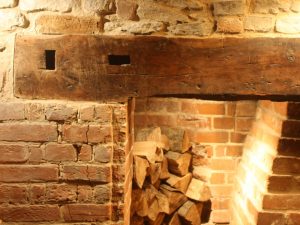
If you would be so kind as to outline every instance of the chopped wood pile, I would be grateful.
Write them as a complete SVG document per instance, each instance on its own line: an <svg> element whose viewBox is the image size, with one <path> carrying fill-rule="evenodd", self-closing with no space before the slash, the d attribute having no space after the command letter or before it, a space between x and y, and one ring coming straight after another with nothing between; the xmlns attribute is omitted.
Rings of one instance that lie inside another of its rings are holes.
<svg viewBox="0 0 300 225"><path fill-rule="evenodd" d="M133 146L134 168L131 213L131 225L142 225L146 224L153 225L201 225L201 214L203 206L203 202L208 201L211 197L210 189L207 184L207 178L210 172L202 163L206 153L206 147L199 144L191 143L185 131L181 129L169 128L146 128L139 131L136 136L136 141Z"/></svg>

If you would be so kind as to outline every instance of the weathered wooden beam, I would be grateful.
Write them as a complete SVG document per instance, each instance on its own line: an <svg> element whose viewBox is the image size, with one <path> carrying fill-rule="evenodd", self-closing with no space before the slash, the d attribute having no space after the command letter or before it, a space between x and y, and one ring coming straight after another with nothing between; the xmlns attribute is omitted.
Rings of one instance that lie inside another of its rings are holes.
<svg viewBox="0 0 300 225"><path fill-rule="evenodd" d="M15 95L22 98L39 99L101 100L125 100L129 97L138 97L162 95L203 95L210 94L221 95L225 94L262 96L267 95L300 95L300 39L294 38L270 38L266 37L250 38L236 38L232 37L222 38L201 39L145 36L103 36L69 35L67 36L17 36L15 47Z"/></svg>

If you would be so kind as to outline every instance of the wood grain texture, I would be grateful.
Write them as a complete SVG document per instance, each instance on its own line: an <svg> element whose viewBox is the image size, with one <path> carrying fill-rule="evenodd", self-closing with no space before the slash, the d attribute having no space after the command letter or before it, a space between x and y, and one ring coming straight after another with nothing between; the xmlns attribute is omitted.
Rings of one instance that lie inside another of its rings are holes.
<svg viewBox="0 0 300 225"><path fill-rule="evenodd" d="M233 38L235 37L206 39L176 38L145 36L103 36L81 35L69 35L65 36L17 36L15 46L15 96L32 99L51 99L123 101L130 97L139 97L163 95L204 95L208 94L219 95L227 94L240 95L254 95L258 96L271 95L287 96L300 94L300 39L294 38ZM44 50L56 50L56 70L44 70ZM109 65L108 58L109 54L122 55L130 55L131 65Z"/></svg>

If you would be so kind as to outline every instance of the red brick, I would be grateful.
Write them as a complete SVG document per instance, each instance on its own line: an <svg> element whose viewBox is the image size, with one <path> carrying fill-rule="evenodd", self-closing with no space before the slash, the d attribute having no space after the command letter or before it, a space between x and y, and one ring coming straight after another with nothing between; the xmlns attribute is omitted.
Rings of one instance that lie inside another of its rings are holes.
<svg viewBox="0 0 300 225"><path fill-rule="evenodd" d="M300 210L300 194L268 194L270 195L265 195L263 199L263 209L270 210Z"/></svg>
<svg viewBox="0 0 300 225"><path fill-rule="evenodd" d="M125 191L124 185L125 185L127 184L121 185L114 184L112 188L112 202L123 202L125 201L124 199L124 195L126 194L130 194L126 192Z"/></svg>
<svg viewBox="0 0 300 225"><path fill-rule="evenodd" d="M254 101L238 101L236 107L236 116L239 117L254 117L256 113L257 103Z"/></svg>
<svg viewBox="0 0 300 225"><path fill-rule="evenodd" d="M3 182L34 182L41 181L57 181L58 179L58 167L55 165L49 165L45 166L45 165L36 166L22 165L18 166L14 165L16 166L0 166L0 181Z"/></svg>
<svg viewBox="0 0 300 225"><path fill-rule="evenodd" d="M7 141L29 141L36 142L53 141L57 141L57 125L47 124L10 124L12 123L8 124L2 123L4 124L0 124L0 140Z"/></svg>
<svg viewBox="0 0 300 225"><path fill-rule="evenodd" d="M210 180L210 183L213 184L224 184L225 182L225 173L212 173Z"/></svg>
<svg viewBox="0 0 300 225"><path fill-rule="evenodd" d="M62 206L61 210L63 215L64 220L67 222L84 222L82 221L92 222L96 221L98 222L102 222L106 221L110 219L111 210L110 212L111 207L110 205L82 204L68 204L70 205L66 205Z"/></svg>
<svg viewBox="0 0 300 225"><path fill-rule="evenodd" d="M0 206L0 218L5 222L29 222L56 221L60 221L60 216L59 207L55 205L44 205L36 206L38 205L33 205L31 206Z"/></svg>
<svg viewBox="0 0 300 225"><path fill-rule="evenodd" d="M230 214L229 210L214 210L211 214L211 221L215 223L229 223L230 221Z"/></svg>
<svg viewBox="0 0 300 225"><path fill-rule="evenodd" d="M46 198L48 202L55 203L64 202L62 203L69 202L76 202L77 196L77 187L76 185L64 184L48 184L47 187Z"/></svg>
<svg viewBox="0 0 300 225"><path fill-rule="evenodd" d="M295 138L300 138L300 121L294 121L296 120L290 121L292 120L286 120L288 121L284 121L282 127L282 137Z"/></svg>
<svg viewBox="0 0 300 225"><path fill-rule="evenodd" d="M126 146L125 149L121 146L114 145L113 154L113 162L118 163L124 163L125 161L125 152Z"/></svg>
<svg viewBox="0 0 300 225"><path fill-rule="evenodd" d="M24 120L25 118L24 110L25 108L23 103L0 103L0 121L7 120Z"/></svg>
<svg viewBox="0 0 300 225"><path fill-rule="evenodd" d="M63 168L62 175L63 179L72 181L73 180L77 180L95 182L103 182L107 183L111 181L111 170L110 166L94 166L90 165L86 166L82 165L78 166L66 165Z"/></svg>
<svg viewBox="0 0 300 225"><path fill-rule="evenodd" d="M273 172L276 174L282 174L286 175L291 174L300 174L300 158L289 157L285 157L283 158L275 158L273 162Z"/></svg>
<svg viewBox="0 0 300 225"><path fill-rule="evenodd" d="M230 134L230 141L233 143L244 143L246 136L246 134L233 132L231 133Z"/></svg>
<svg viewBox="0 0 300 225"><path fill-rule="evenodd" d="M61 161L76 161L77 157L76 149L70 144L63 144L49 143L51 144L47 144L45 148L45 159L48 161L60 162Z"/></svg>
<svg viewBox="0 0 300 225"><path fill-rule="evenodd" d="M230 159L221 159L213 158L210 165L213 170L224 170L226 171L231 170L235 170L236 166L237 165L236 160Z"/></svg>
<svg viewBox="0 0 300 225"><path fill-rule="evenodd" d="M43 121L45 120L44 107L42 104L38 103L27 103L29 104L25 104L25 116L26 120L35 121Z"/></svg>
<svg viewBox="0 0 300 225"><path fill-rule="evenodd" d="M99 204L103 204L109 202L111 199L111 190L110 186L106 185L99 185L94 187L94 198L95 202Z"/></svg>
<svg viewBox="0 0 300 225"><path fill-rule="evenodd" d="M94 159L96 162L107 163L111 161L112 157L112 150L111 146L103 145L98 145L93 147L94 153Z"/></svg>
<svg viewBox="0 0 300 225"><path fill-rule="evenodd" d="M236 102L226 102L226 115L229 116L235 116L236 108Z"/></svg>
<svg viewBox="0 0 300 225"><path fill-rule="evenodd" d="M112 174L113 182L115 183L124 182L125 180L125 170L124 165L120 165L114 164L112 167Z"/></svg>
<svg viewBox="0 0 300 225"><path fill-rule="evenodd" d="M113 107L111 105L105 104L101 104L103 105L96 105L95 108L95 120L96 120L102 124L107 124L111 122L112 120Z"/></svg>
<svg viewBox="0 0 300 225"><path fill-rule="evenodd" d="M213 198L212 200L211 198L212 204L212 210L220 210L229 209L229 207L231 199L229 198Z"/></svg>
<svg viewBox="0 0 300 225"><path fill-rule="evenodd" d="M242 156L243 150L243 146L227 146L226 151L226 156L237 157Z"/></svg>
<svg viewBox="0 0 300 225"><path fill-rule="evenodd" d="M90 105L86 105L88 106L83 106L81 107L79 112L80 116L80 120L85 121L92 121L94 120L95 112L95 108L92 104L92 106Z"/></svg>
<svg viewBox="0 0 300 225"><path fill-rule="evenodd" d="M30 154L29 157L28 161L31 163L41 163L43 160L43 150L38 146L28 146Z"/></svg>
<svg viewBox="0 0 300 225"><path fill-rule="evenodd" d="M236 121L235 127L235 131L240 132L249 132L251 130L253 122L254 119L252 118L237 118Z"/></svg>
<svg viewBox="0 0 300 225"><path fill-rule="evenodd" d="M205 103L198 101L188 100L182 102L182 112L186 113L199 114L218 115L224 115L225 113L225 104L223 103L214 103L208 104L210 103Z"/></svg>
<svg viewBox="0 0 300 225"><path fill-rule="evenodd" d="M44 202L46 198L46 185L44 184L38 184L34 185L31 185L29 191L30 198L29 198L31 203L35 203L40 204Z"/></svg>
<svg viewBox="0 0 300 225"><path fill-rule="evenodd" d="M294 192L299 192L300 188L300 179L297 179L296 177L288 175L278 176L280 175L274 175L269 177L268 187L268 191L272 193L279 193L277 192L285 193Z"/></svg>
<svg viewBox="0 0 300 225"><path fill-rule="evenodd" d="M93 125L89 125L89 128L87 134L87 138L89 143L104 143L111 142L112 140L112 127L110 126L103 126Z"/></svg>
<svg viewBox="0 0 300 225"><path fill-rule="evenodd" d="M273 212L259 212L258 215L257 225L277 224L286 224L285 214Z"/></svg>
<svg viewBox="0 0 300 225"><path fill-rule="evenodd" d="M177 126L177 118L178 118L177 114L158 114L160 115L154 114L148 114L147 117L147 125L150 126L168 126L173 127ZM145 120L143 124L145 125Z"/></svg>
<svg viewBox="0 0 300 225"><path fill-rule="evenodd" d="M224 143L228 142L228 140L229 134L226 132L207 132L203 131L194 132L196 131L187 130L189 136L191 140L192 141L202 143Z"/></svg>
<svg viewBox="0 0 300 225"><path fill-rule="evenodd" d="M285 156L289 156L300 157L300 153L299 148L300 144L300 140L294 139L287 139L281 138L279 141L277 150L279 155Z"/></svg>
<svg viewBox="0 0 300 225"><path fill-rule="evenodd" d="M195 128L210 129L212 125L212 119L207 117L203 116L188 114L182 114L178 115L178 122L177 120L178 126L183 127L190 127Z"/></svg>
<svg viewBox="0 0 300 225"><path fill-rule="evenodd" d="M0 203L21 204L27 203L27 198L28 198L27 194L27 190L26 186L8 185L0 185Z"/></svg>
<svg viewBox="0 0 300 225"><path fill-rule="evenodd" d="M80 151L78 155L78 160L81 161L90 161L92 157L92 146L88 145L85 145L85 144L81 146Z"/></svg>
<svg viewBox="0 0 300 225"><path fill-rule="evenodd" d="M25 145L17 144L0 144L0 153L1 151L0 158L0 163L19 163L26 162L28 159L28 151L26 146Z"/></svg>
<svg viewBox="0 0 300 225"><path fill-rule="evenodd" d="M289 119L295 119L299 120L300 118L300 103L298 102L289 102L288 104L287 111L287 115Z"/></svg>
<svg viewBox="0 0 300 225"><path fill-rule="evenodd" d="M272 102L273 109L272 107L271 109L272 111L285 118L287 117L288 111L288 104L290 103L286 102Z"/></svg>
<svg viewBox="0 0 300 225"><path fill-rule="evenodd" d="M63 139L64 141L75 142L73 143L80 142L87 142L87 138L88 126L86 125L64 125L63 128Z"/></svg>
<svg viewBox="0 0 300 225"><path fill-rule="evenodd" d="M231 196L233 190L233 186L231 185L211 185L210 187L211 193L213 197L222 197Z"/></svg>
<svg viewBox="0 0 300 225"><path fill-rule="evenodd" d="M77 109L74 108L70 106L65 105L61 105L55 104L57 105L52 105L48 106L45 110L46 119L50 121L69 121L76 120L77 118Z"/></svg>
<svg viewBox="0 0 300 225"><path fill-rule="evenodd" d="M83 203L88 203L92 202L93 198L93 188L91 186L87 186L79 185L78 188L78 202Z"/></svg>
<svg viewBox="0 0 300 225"><path fill-rule="evenodd" d="M221 157L225 156L227 146L216 146L214 152L214 156L217 157Z"/></svg>
<svg viewBox="0 0 300 225"><path fill-rule="evenodd" d="M234 122L235 122L234 118L228 117L226 118L214 118L214 128L217 129L233 129L234 127Z"/></svg>
<svg viewBox="0 0 300 225"><path fill-rule="evenodd" d="M147 113L148 112L179 112L181 109L180 105L181 107L180 101L169 98L148 98L146 104Z"/></svg>

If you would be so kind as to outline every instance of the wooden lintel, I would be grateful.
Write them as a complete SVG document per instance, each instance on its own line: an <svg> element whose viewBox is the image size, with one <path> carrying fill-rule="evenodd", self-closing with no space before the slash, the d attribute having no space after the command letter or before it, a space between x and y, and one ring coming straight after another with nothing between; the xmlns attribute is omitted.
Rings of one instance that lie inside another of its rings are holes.
<svg viewBox="0 0 300 225"><path fill-rule="evenodd" d="M20 35L16 37L14 62L15 80L15 95L22 98L37 99L101 100L113 100L122 101L130 97L139 97L163 95L254 95L258 96L271 95L300 95L300 38L272 38L268 37L246 38L231 37L203 39L145 36L103 36L81 35L53 36L24 36Z"/></svg>

